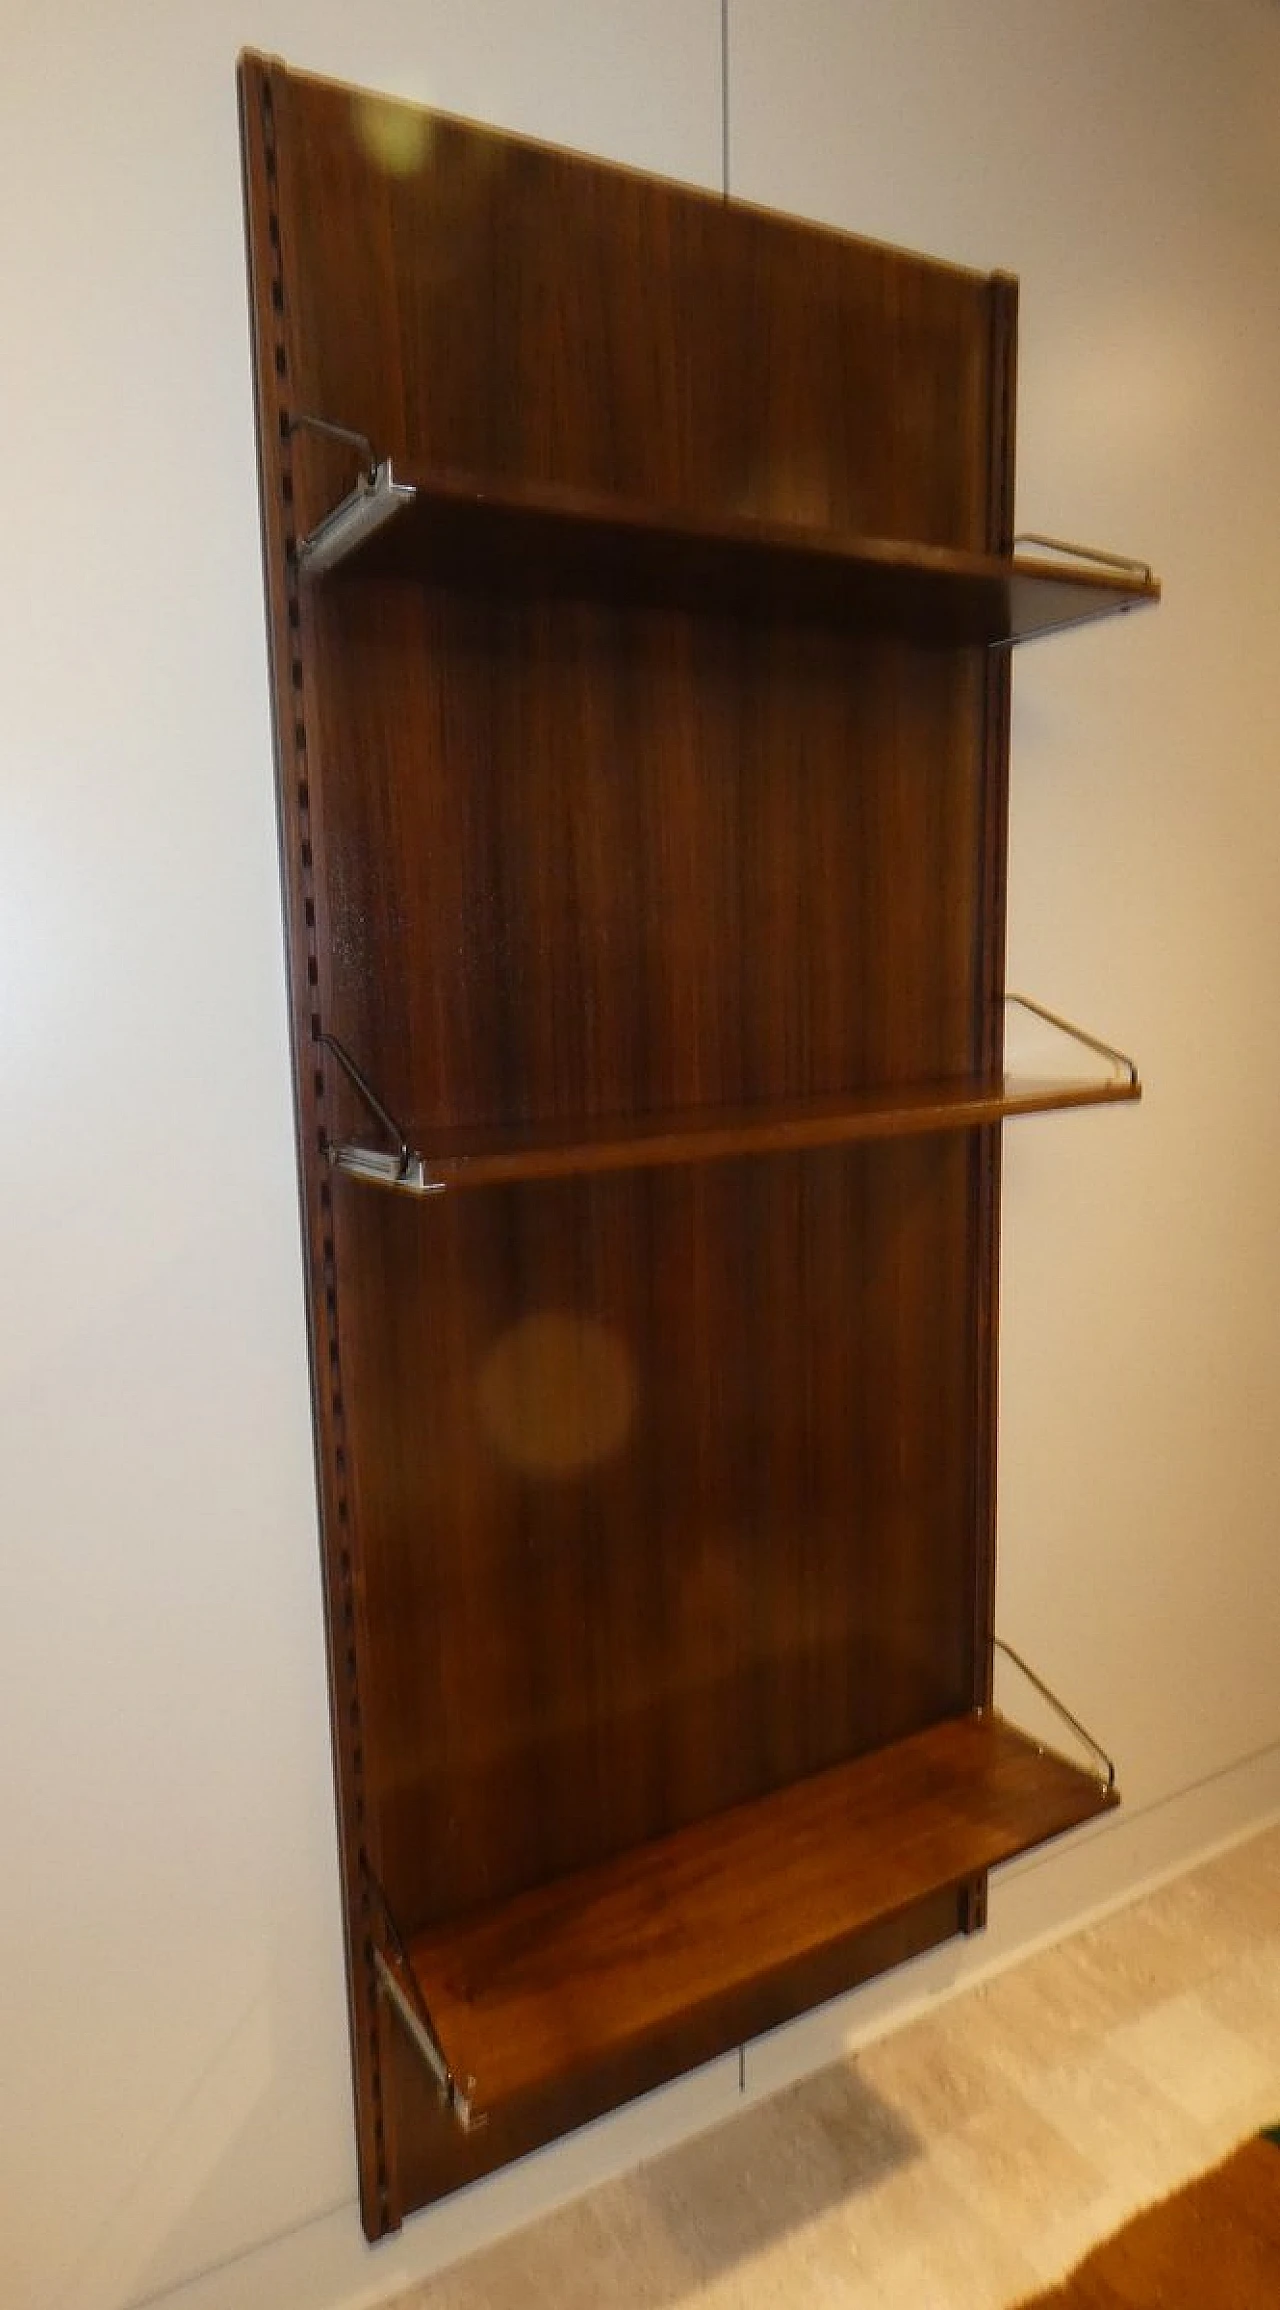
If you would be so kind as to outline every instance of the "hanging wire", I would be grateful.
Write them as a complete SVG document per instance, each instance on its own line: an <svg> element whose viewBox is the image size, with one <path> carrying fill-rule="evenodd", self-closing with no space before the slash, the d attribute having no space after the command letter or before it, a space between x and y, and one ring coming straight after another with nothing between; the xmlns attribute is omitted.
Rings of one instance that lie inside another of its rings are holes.
<svg viewBox="0 0 1280 2310"><path fill-rule="evenodd" d="M721 25L722 125L722 187L725 200L729 198L730 152L729 106L729 0L721 0L720 15Z"/></svg>

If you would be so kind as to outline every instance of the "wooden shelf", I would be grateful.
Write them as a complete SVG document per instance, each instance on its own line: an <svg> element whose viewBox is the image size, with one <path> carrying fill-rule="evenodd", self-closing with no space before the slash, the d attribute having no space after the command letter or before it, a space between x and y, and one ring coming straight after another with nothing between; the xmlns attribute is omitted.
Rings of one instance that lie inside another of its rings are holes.
<svg viewBox="0 0 1280 2310"><path fill-rule="evenodd" d="M487 589L528 587L685 608L728 609L832 621L940 644L1004 645L1155 602L1161 587L1149 574L1062 560L992 555L730 515L704 521L686 512L565 488L492 480L411 465L380 469L380 489L357 491L350 503L356 512L325 557L304 542L302 563L470 581Z"/></svg>
<svg viewBox="0 0 1280 2310"><path fill-rule="evenodd" d="M407 1135L421 1152L414 1159L414 1183L421 1190L471 1188L852 1145L863 1141L940 1133L993 1124L1022 1115L1140 1099L1141 1083L1120 1077L1102 1081L1049 1078L1006 1080L996 1086L963 1079L855 1097L842 1095L763 1106L689 1110L681 1113L591 1121L568 1127L562 1122L481 1126L463 1131L417 1131ZM371 1176L363 1150L337 1149L336 1166Z"/></svg>
<svg viewBox="0 0 1280 2310"><path fill-rule="evenodd" d="M451 2072L471 2086L472 2113L480 2117L651 2040L697 2013L723 2006L731 2044L734 2001L760 1984L811 1964L842 1943L911 1907L1104 1812L1115 1802L1097 1780L1037 1745L993 1714L953 1720L465 1918L410 1940L407 1959Z"/></svg>

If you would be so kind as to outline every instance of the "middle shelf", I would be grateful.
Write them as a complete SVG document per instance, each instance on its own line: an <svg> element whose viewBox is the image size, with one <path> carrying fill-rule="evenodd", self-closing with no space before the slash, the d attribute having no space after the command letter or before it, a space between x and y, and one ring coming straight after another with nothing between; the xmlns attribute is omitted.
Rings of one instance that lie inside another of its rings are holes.
<svg viewBox="0 0 1280 2310"><path fill-rule="evenodd" d="M1021 1115L1139 1100L1141 1081L1130 1063L1124 1073L1090 1081L1061 1075L1019 1079L963 1077L872 1092L602 1119L498 1123L427 1130L385 1119L396 1150L358 1144L331 1145L328 1156L333 1167L370 1182L426 1193L844 1146L872 1140L940 1133L996 1124Z"/></svg>

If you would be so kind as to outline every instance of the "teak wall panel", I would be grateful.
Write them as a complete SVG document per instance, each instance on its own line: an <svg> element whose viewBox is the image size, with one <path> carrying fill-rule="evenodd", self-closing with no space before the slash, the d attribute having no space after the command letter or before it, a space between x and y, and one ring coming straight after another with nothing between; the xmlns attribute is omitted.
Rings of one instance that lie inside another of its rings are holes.
<svg viewBox="0 0 1280 2310"><path fill-rule="evenodd" d="M972 1351L956 1352L968 1335L967 1147L957 1138L892 1147L444 1198L425 1211L343 1181L337 1197L348 1320L343 1354L350 1412L363 1440L355 1491L380 1675L369 1705L386 1893L417 1926L517 1890L963 1710L974 1678L969 1617Z"/></svg>
<svg viewBox="0 0 1280 2310"><path fill-rule="evenodd" d="M978 1066L988 1014L977 1000L980 883L972 869L982 834L978 654L878 648L798 627L760 632L713 617L617 613L561 602L503 603L385 582L332 585L307 606L314 658L330 668L323 718L330 911L328 1022L419 1135L448 1124L650 1112L934 1079Z"/></svg>
<svg viewBox="0 0 1280 2310"><path fill-rule="evenodd" d="M598 488L668 504L723 508L953 546L986 544L989 284L976 275L407 107L376 106L344 89L277 73L274 98L289 235L294 404L364 428L382 451L490 473ZM400 113L407 166L397 172L382 163L377 111Z"/></svg>
<svg viewBox="0 0 1280 2310"><path fill-rule="evenodd" d="M991 1068L998 1060L1008 682L975 651L930 651L716 609L636 608L388 577L300 582L292 545L351 482L351 456L290 425L303 412L365 429L380 451L485 473L976 549L1007 547L1012 483L1013 287L450 121L404 112L400 174L380 165L365 98L248 60L242 74L264 520L363 2209L371 2235L431 2197L976 1919L981 1902L945 1897L471 2139L453 2130L372 1984L373 1871L407 1931L542 1880L967 1708L989 1680L998 1133L404 1202L327 1174L322 1147L368 1124L319 1036L336 1033L414 1129L798 1097Z"/></svg>

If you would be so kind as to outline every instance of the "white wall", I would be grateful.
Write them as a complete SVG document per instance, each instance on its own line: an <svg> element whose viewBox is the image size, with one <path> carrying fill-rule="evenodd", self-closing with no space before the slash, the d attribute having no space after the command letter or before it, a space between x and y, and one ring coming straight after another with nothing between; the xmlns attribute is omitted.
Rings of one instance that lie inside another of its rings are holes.
<svg viewBox="0 0 1280 2310"><path fill-rule="evenodd" d="M0 2302L27 2310L114 2310L213 2272L183 2295L192 2310L332 2310L376 2295L626 2157L731 2107L737 2064L724 2064L454 2203L368 2256L356 2215L286 1059L233 81L240 44L703 183L719 178L718 0L264 0L253 10L222 0L9 0L0 87L6 552L0 558L0 1063L5 1094L3 1535L0 1544ZM1008 1135L1002 1462L1001 1620L1118 1748L1130 1805L1119 1826L1014 1876L997 1898L991 1951L1009 1950L1280 1803L1280 1625L1274 1544L1280 1477L1280 1075L1273 1054L1280 969L1280 300L1280 9L1254 0L732 0L732 181L747 196L1023 277L1019 519L1150 554L1167 582L1159 614L1026 650L1017 670L1010 976L1137 1048L1149 1085L1143 1109L1031 1123ZM979 1962L968 1948L780 2035L750 2061L759 2090Z"/></svg>

